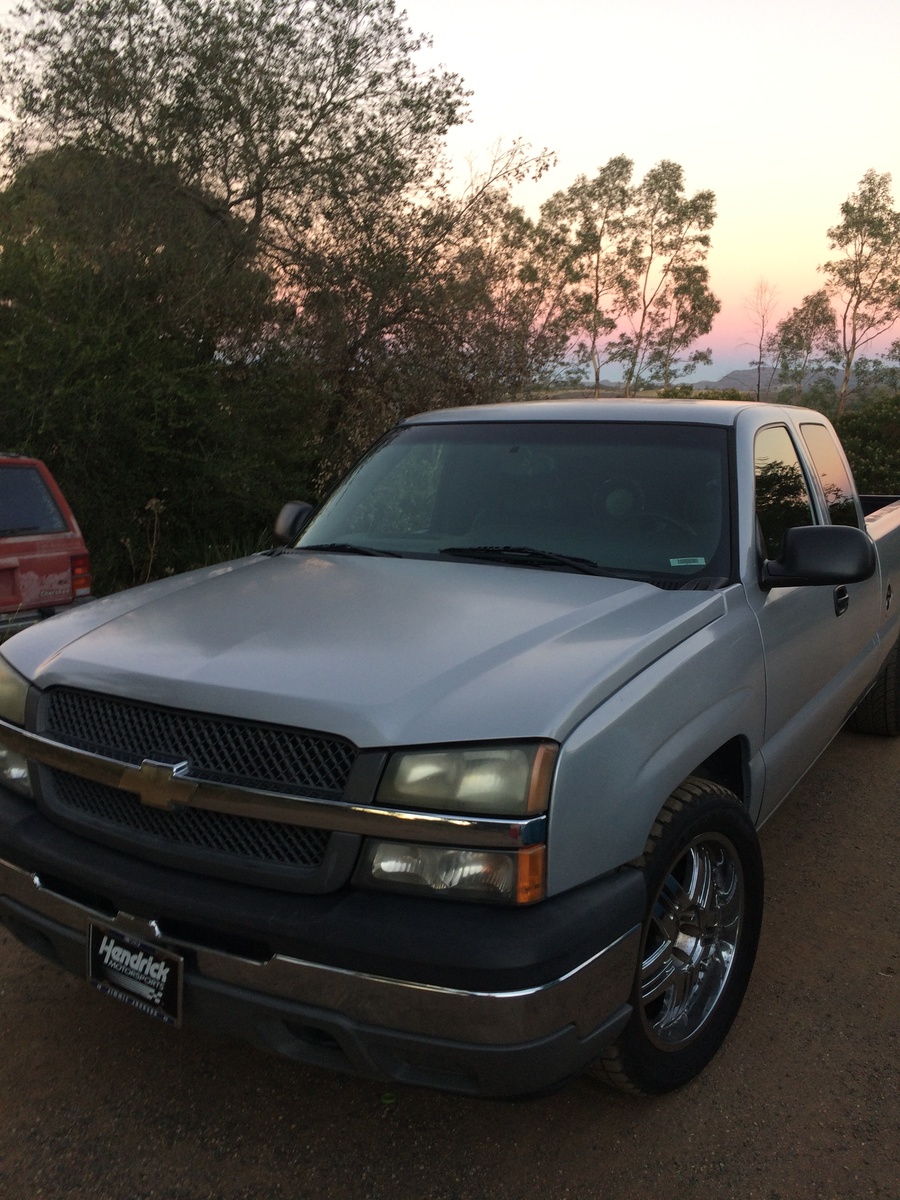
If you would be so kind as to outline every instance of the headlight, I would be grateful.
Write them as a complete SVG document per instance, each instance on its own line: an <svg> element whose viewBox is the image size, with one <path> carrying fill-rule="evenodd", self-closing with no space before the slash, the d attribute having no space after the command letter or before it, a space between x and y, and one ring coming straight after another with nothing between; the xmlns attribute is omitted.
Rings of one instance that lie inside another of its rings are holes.
<svg viewBox="0 0 900 1200"><path fill-rule="evenodd" d="M4 659L0 656L0 718L22 726L25 719L25 704L29 685L25 679L12 669ZM0 783L25 796L32 796L27 758L5 746L0 732Z"/></svg>
<svg viewBox="0 0 900 1200"><path fill-rule="evenodd" d="M10 667L8 663L0 655L0 718L4 719L19 725L23 725L25 718L25 704L29 686L27 681Z"/></svg>
<svg viewBox="0 0 900 1200"><path fill-rule="evenodd" d="M519 816L544 812L547 807L557 748L553 743L532 742L396 752L390 759L375 800L380 805L469 812L490 816Z"/></svg>
<svg viewBox="0 0 900 1200"><path fill-rule="evenodd" d="M358 885L397 892L409 892L446 898L505 904L530 904L544 897L546 848L542 845L511 851L477 850L442 846L372 840L367 842L354 880Z"/></svg>
<svg viewBox="0 0 900 1200"><path fill-rule="evenodd" d="M33 794L30 782L28 760L20 754L6 747L0 737L0 784L4 784L12 790L31 798Z"/></svg>

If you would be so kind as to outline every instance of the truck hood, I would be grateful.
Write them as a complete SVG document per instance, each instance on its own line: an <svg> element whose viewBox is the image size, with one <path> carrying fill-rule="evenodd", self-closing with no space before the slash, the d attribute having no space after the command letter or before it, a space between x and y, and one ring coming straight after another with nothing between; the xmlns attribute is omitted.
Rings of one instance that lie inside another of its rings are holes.
<svg viewBox="0 0 900 1200"><path fill-rule="evenodd" d="M540 736L561 740L595 707L659 657L725 613L724 598L720 592L668 591L632 581L490 564L293 552L246 559L121 593L28 629L3 646L2 653L16 669L43 688L63 684L170 706L342 734L361 747Z"/></svg>

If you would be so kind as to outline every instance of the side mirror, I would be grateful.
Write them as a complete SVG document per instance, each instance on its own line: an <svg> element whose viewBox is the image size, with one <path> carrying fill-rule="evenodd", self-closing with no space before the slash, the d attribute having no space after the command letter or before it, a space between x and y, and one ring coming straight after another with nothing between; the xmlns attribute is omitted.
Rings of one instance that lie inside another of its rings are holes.
<svg viewBox="0 0 900 1200"><path fill-rule="evenodd" d="M280 511L274 525L273 540L277 546L289 545L295 540L307 522L314 508L311 503L300 501L292 501L286 503Z"/></svg>
<svg viewBox="0 0 900 1200"><path fill-rule="evenodd" d="M847 526L804 526L788 528L784 534L781 557L776 560L767 560L762 564L760 584L764 590L779 587L814 585L844 585L866 580L874 574L877 564L875 548L869 535L858 528Z"/></svg>

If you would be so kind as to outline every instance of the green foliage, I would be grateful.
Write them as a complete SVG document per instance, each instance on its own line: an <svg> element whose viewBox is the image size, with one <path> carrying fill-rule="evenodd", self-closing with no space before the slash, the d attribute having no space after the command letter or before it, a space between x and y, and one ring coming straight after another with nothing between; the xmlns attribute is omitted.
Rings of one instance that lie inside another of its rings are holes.
<svg viewBox="0 0 900 1200"><path fill-rule="evenodd" d="M631 224L632 244L629 259L626 292L627 327L611 345L609 359L624 364L625 395L632 395L643 384L668 384L706 359L703 351L679 369L679 355L699 337L708 332L721 305L708 289L705 262L711 242L708 231L715 221L715 195L710 191L697 192L692 198L684 195L683 168L665 159L650 170L636 190Z"/></svg>
<svg viewBox="0 0 900 1200"><path fill-rule="evenodd" d="M657 397L665 399L694 399L693 386L684 384L675 384L668 387L660 388L657 392Z"/></svg>
<svg viewBox="0 0 900 1200"><path fill-rule="evenodd" d="M839 400L837 386L831 374L814 377L807 385L802 395L798 395L794 387L779 390L777 403L788 404L797 404L814 409L833 419L837 416Z"/></svg>
<svg viewBox="0 0 900 1200"><path fill-rule="evenodd" d="M897 358L895 345L884 358L872 359L862 356L856 359L854 366L854 386L848 397L848 408L853 409L873 402L890 399L900 392L900 366L892 365L890 360Z"/></svg>
<svg viewBox="0 0 900 1200"><path fill-rule="evenodd" d="M857 486L862 493L900 495L900 392L855 410L845 412L834 423L848 456Z"/></svg>
<svg viewBox="0 0 900 1200"><path fill-rule="evenodd" d="M135 252L120 255L117 300L153 341L164 324L166 338L196 340L202 370L217 381L201 404L208 409L229 363L259 364L281 348L280 369L300 375L322 402L321 417L301 439L338 470L374 429L429 400L398 397L405 330L420 317L420 291L434 273L436 246L443 250L449 208L439 171L444 135L464 115L466 96L456 75L419 69L416 58L423 45L390 0L82 0L77 4L27 0L25 24L4 34L4 81L16 114L6 146L19 192L26 192L35 153L49 148L52 157L89 154L98 168L98 184L82 219L65 231L69 244L96 258L99 246L130 244ZM117 204L106 214L99 181L115 174ZM516 147L504 168L513 177L528 157ZM121 188L128 170L148 189ZM112 257L101 255L103 280L115 274ZM60 248L41 219L42 237L52 242L47 262ZM173 343L162 358L184 365ZM154 215L160 193L170 222ZM479 197L450 216L481 206ZM66 202L57 207L70 216L78 208Z"/></svg>
<svg viewBox="0 0 900 1200"><path fill-rule="evenodd" d="M784 385L779 392L779 399L783 402L807 403L808 397L803 394L811 386L824 399L824 389L830 381L830 373L841 360L835 313L824 289L803 298L802 303L777 325L769 346L778 364L779 381ZM826 380L820 377L827 372Z"/></svg>
<svg viewBox="0 0 900 1200"><path fill-rule="evenodd" d="M299 416L315 401L314 384L276 347L246 340L271 314L268 279L236 260L229 229L183 196L167 173L70 149L29 161L0 199L0 371L4 380L4 446L47 459L72 503L92 551L100 591L193 565L190 542L258 537L291 484L309 490L312 469L302 448L286 455L276 431L294 435L296 448L305 444Z"/></svg>
<svg viewBox="0 0 900 1200"><path fill-rule="evenodd" d="M542 206L540 232L543 244L556 258L562 268L560 301L566 306L574 362L590 369L595 398L600 395L600 370L608 360L605 346L623 311L623 269L629 253L629 226L628 215L633 193L631 182L633 162L624 156L615 156L591 179L580 175L569 189L556 193Z"/></svg>
<svg viewBox="0 0 900 1200"><path fill-rule="evenodd" d="M843 375L836 412L842 413L850 387L854 362L862 349L893 326L900 314L900 212L894 211L890 175L868 170L860 182L859 188L841 205L841 222L827 231L831 248L838 255L821 267L827 278L827 291L837 307Z"/></svg>
<svg viewBox="0 0 900 1200"><path fill-rule="evenodd" d="M708 288L708 271L704 265L674 266L671 273L671 287L665 296L661 294L651 321L642 378L649 383L660 382L665 386L676 378L691 374L701 365L708 366L713 362L711 349L699 349L683 354L701 334L709 332L714 318L720 310L720 303Z"/></svg>
<svg viewBox="0 0 900 1200"><path fill-rule="evenodd" d="M710 289L705 260L711 243L708 232L715 220L714 195L709 190L685 197L682 167L666 159L653 167L639 184L631 184L632 161L620 155L610 160L592 181L580 176L568 191L557 193L542 207L541 231L548 244L553 244L565 270L565 301L569 308L575 362L589 367L598 396L600 367L613 361L622 364L626 397L655 386L669 387L676 379L711 361L709 349L686 353L698 338L709 332L721 305Z"/></svg>
<svg viewBox="0 0 900 1200"><path fill-rule="evenodd" d="M755 481L756 511L765 542L768 557L777 558L781 552L784 531L790 527L810 524L810 511L806 484L800 466L796 462L770 461L757 466Z"/></svg>
<svg viewBox="0 0 900 1200"><path fill-rule="evenodd" d="M0 365L4 382L4 446L36 453L50 461L86 530L101 591L192 565L223 548L256 544L285 498L313 497L323 453L337 470L374 427L424 400L393 405L391 377L373 353L372 296L381 288L400 317L375 322L397 350L410 289L366 224L373 213L388 212L401 250L432 177L447 129L461 119L466 98L455 75L419 70L414 60L422 44L389 0L116 0L31 0L22 7L27 20L3 34L3 82L15 112L5 150L14 172L0 203ZM368 315L361 331L332 320L335 338L316 338L316 298L334 297L361 273L348 244L326 272L313 250L353 223L377 283L361 303ZM428 277L431 262L420 238L406 256L414 260L413 283Z"/></svg>
<svg viewBox="0 0 900 1200"><path fill-rule="evenodd" d="M457 196L441 162L446 132L464 117L467 96L456 75L417 67L422 44L390 0L24 0L22 23L2 33L2 84L13 113L5 146L8 186L0 195L0 370L4 383L4 445L48 459L85 527L101 591L188 567L226 549L255 546L284 499L312 499L377 434L415 410L526 397L590 362L598 385L600 361L622 360L631 391L651 381L670 382L709 357L689 347L719 311L705 272L713 194L684 197L681 167L664 161L632 187L630 160L620 156L549 203L534 223L509 198L514 182L545 170L550 157L513 142Z"/></svg>
<svg viewBox="0 0 900 1200"><path fill-rule="evenodd" d="M457 404L487 403L525 395L546 382L563 362L569 332L556 301L558 269L533 223L509 202L509 186L526 171L540 173L546 157L531 158L516 144L500 154L460 197L454 197L441 177L413 195L358 197L346 204L336 202L293 247L291 261L285 259L286 294L295 305L294 344L325 382L331 400L323 414L320 447L324 480L341 471L376 435L402 417L421 410Z"/></svg>
<svg viewBox="0 0 900 1200"><path fill-rule="evenodd" d="M424 40L413 35L391 0L80 0L29 0L22 6L29 19L21 30L9 29L4 36L4 79L17 116L8 148L19 157L41 149L76 143L118 157L174 167L185 188L213 196L216 207L243 217L252 240L291 240L291 227L304 224L310 207L324 200L388 189L428 179L445 131L462 119L466 98L456 75L418 70L414 59Z"/></svg>
<svg viewBox="0 0 900 1200"><path fill-rule="evenodd" d="M715 389L701 389L695 393L691 385L673 385L658 390L657 394L659 398L673 399L720 400L745 400L749 398L747 393L735 388Z"/></svg>

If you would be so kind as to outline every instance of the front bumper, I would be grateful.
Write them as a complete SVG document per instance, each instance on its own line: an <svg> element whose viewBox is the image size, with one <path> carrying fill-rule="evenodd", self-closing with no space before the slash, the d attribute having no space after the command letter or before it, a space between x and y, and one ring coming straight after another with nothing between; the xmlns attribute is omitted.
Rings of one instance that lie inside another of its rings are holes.
<svg viewBox="0 0 900 1200"><path fill-rule="evenodd" d="M185 959L184 1024L221 1030L294 1059L374 1077L481 1095L521 1095L551 1087L583 1069L617 1034L627 1020L645 897L642 875L630 870L522 911L349 890L330 896L283 896L262 889L204 879L136 860L58 830L24 801L0 791L0 918L20 941L78 975L86 974L86 932L93 921L179 952Z"/></svg>

